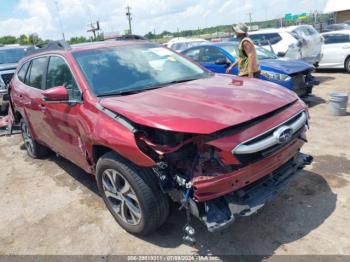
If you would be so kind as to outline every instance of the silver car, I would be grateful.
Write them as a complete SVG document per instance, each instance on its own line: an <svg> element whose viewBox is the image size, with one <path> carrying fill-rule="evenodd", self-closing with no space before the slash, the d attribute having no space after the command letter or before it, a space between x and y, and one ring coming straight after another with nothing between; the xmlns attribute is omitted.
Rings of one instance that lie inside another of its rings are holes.
<svg viewBox="0 0 350 262"><path fill-rule="evenodd" d="M0 111L6 111L8 103L7 92L7 85L11 80L16 68L18 62L25 54L29 46L12 45L0 46Z"/></svg>

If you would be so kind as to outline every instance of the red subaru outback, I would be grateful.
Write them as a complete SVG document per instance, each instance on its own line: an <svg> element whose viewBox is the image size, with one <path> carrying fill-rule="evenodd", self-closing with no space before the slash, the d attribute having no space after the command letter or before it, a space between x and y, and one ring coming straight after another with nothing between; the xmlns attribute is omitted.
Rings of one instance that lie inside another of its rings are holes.
<svg viewBox="0 0 350 262"><path fill-rule="evenodd" d="M180 203L187 213L187 220L185 228L186 238L192 240L194 231L190 224L191 214L201 220L210 231L221 229L233 222L236 217L250 215L259 208L308 162L312 159L299 152L304 142L308 121L308 113L305 104L293 93L274 84L254 79L212 74L189 60L163 47L144 41L110 41L72 46L59 42L53 42L29 55L22 60L9 87L12 113L16 122L20 124L24 141L28 154L34 158L44 157L51 150L68 159L89 173L95 175L99 190L108 208L118 223L127 231L138 234L146 234L153 231L166 221L169 210L168 198Z"/></svg>

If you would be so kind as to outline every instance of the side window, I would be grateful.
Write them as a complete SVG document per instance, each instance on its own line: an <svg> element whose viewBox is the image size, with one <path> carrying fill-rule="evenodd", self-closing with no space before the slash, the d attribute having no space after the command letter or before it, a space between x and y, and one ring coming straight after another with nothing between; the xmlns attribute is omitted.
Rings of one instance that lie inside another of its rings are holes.
<svg viewBox="0 0 350 262"><path fill-rule="evenodd" d="M326 34L328 35L324 35L325 43L326 44L332 44L345 43L349 43L350 41L350 36L347 34Z"/></svg>
<svg viewBox="0 0 350 262"><path fill-rule="evenodd" d="M188 51L184 53L184 54L192 59L197 62L199 62L200 58L200 50L199 48L195 48L195 49L188 50Z"/></svg>
<svg viewBox="0 0 350 262"><path fill-rule="evenodd" d="M226 59L226 56L219 50L213 47L205 47L204 49L203 47L203 52L201 56L201 62L208 63L215 63L217 60L222 59Z"/></svg>
<svg viewBox="0 0 350 262"><path fill-rule="evenodd" d="M79 99L81 98L81 94L77 85L70 70L70 69L64 59L54 56L50 57L49 61L47 74L46 79L46 89L59 86L65 86L68 92L70 100L71 99Z"/></svg>
<svg viewBox="0 0 350 262"><path fill-rule="evenodd" d="M47 58L45 57L41 58L39 58L32 60L31 66L29 71L27 74L25 83L30 86L35 88L42 89L42 84L43 78L46 68L47 62Z"/></svg>
<svg viewBox="0 0 350 262"><path fill-rule="evenodd" d="M317 34L317 31L311 26L307 26L309 27L306 27L307 32L308 30L309 35L313 35Z"/></svg>
<svg viewBox="0 0 350 262"><path fill-rule="evenodd" d="M18 72L17 74L18 78L21 82L24 82L25 78L30 62L26 62L28 63L23 64L21 68Z"/></svg>
<svg viewBox="0 0 350 262"><path fill-rule="evenodd" d="M263 34L255 34L250 36L252 40L253 40L255 44L259 45L263 45L276 44L282 40L281 36L277 33L267 33Z"/></svg>

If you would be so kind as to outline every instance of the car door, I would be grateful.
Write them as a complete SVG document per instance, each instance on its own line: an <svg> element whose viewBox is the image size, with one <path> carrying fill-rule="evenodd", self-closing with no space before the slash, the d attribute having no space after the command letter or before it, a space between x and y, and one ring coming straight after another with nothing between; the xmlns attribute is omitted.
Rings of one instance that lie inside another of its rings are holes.
<svg viewBox="0 0 350 262"><path fill-rule="evenodd" d="M55 151L79 166L87 170L89 166L86 159L86 150L82 141L82 131L84 128L83 120L81 122L80 109L83 105L82 100L82 95L77 83L68 64L64 58L60 56L51 56L48 61L47 74L45 80L45 88L49 89L54 87L63 86L67 89L69 97L69 101L56 102L44 101L43 104L45 108L44 112L43 125L47 130L50 140L46 142Z"/></svg>
<svg viewBox="0 0 350 262"><path fill-rule="evenodd" d="M335 34L324 34L324 44L322 48L322 52L323 56L320 65L321 67L330 68L343 68L346 57L350 54L350 34L333 33Z"/></svg>
<svg viewBox="0 0 350 262"><path fill-rule="evenodd" d="M42 101L43 97L43 85L45 76L45 72L47 64L47 57L40 57L32 60L29 65L24 81L19 84L15 96L22 108L25 119L28 123L31 129L32 133L34 137L37 141L42 143L47 141L47 134L45 129L42 124L43 112L44 114Z"/></svg>
<svg viewBox="0 0 350 262"><path fill-rule="evenodd" d="M209 70L216 73L225 73L227 69L231 62L227 57L219 48L212 46L204 46L206 47L201 47L200 58L200 60L201 64Z"/></svg>

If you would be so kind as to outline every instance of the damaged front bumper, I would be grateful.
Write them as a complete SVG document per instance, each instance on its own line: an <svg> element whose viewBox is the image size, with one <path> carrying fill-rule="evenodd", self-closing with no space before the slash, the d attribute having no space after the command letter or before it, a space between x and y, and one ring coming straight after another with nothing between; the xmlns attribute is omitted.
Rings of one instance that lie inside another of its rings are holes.
<svg viewBox="0 0 350 262"><path fill-rule="evenodd" d="M312 162L312 157L301 153L300 152L286 163L276 170L251 184L236 191L213 200L207 201L205 205L205 215L199 218L207 227L208 231L212 232L224 229L229 225L234 222L235 218L242 216L248 216L254 213L263 206L270 199L277 193L282 190L293 177L299 173L298 171Z"/></svg>

